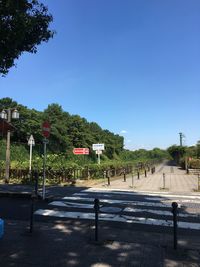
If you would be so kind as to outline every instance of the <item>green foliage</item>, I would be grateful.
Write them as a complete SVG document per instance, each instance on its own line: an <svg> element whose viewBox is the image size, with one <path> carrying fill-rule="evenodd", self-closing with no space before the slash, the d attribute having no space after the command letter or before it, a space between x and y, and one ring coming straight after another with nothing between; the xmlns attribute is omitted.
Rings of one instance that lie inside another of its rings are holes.
<svg viewBox="0 0 200 267"><path fill-rule="evenodd" d="M141 149L134 151L125 150L120 154L120 158L125 161L132 161L130 160L137 161L145 161L150 159L154 160L153 159L157 160L155 159L161 160L165 159L169 157L168 153L164 150L162 150L158 148L154 148L153 150L149 150Z"/></svg>
<svg viewBox="0 0 200 267"><path fill-rule="evenodd" d="M178 164L180 163L181 158L185 156L186 152L186 147L174 145L172 146L170 146L167 150L170 155L174 161Z"/></svg>
<svg viewBox="0 0 200 267"><path fill-rule="evenodd" d="M37 53L37 46L42 42L46 42L53 37L54 32L48 29L50 23L53 19L47 8L36 0L1 0L0 3L0 64L0 74L4 75L8 73L9 68L11 68L14 64L14 60L19 58L20 55L24 52Z"/></svg>
<svg viewBox="0 0 200 267"><path fill-rule="evenodd" d="M44 120L49 120L51 127L51 131L48 148L48 152L55 154L66 153L67 158L75 160L75 158L82 159L76 156L74 157L72 152L74 147L85 147L90 149L90 156L88 156L89 160L96 161L96 155L92 148L92 143L104 143L106 148L101 159L117 159L119 155L123 150L123 144L124 140L123 137L114 134L107 130L103 130L99 125L93 122L89 123L85 118L82 118L78 115L71 115L63 110L61 106L55 103L51 104L42 112L37 111L18 104L18 103L9 98L0 99L0 110L4 109L17 107L20 114L20 120L12 121L13 125L16 127L16 131L13 133L12 142L15 142L27 144L27 140L32 133L36 141L36 146L34 149L41 155L43 146L42 141L43 139L41 126ZM83 162L85 160L79 160Z"/></svg>
<svg viewBox="0 0 200 267"><path fill-rule="evenodd" d="M143 149L135 151L123 150L124 142L124 138L107 130L103 130L97 123L88 121L78 115L71 115L63 110L61 106L55 103L51 104L42 112L33 109L29 109L25 106L21 105L9 98L4 98L0 100L0 109L17 108L20 114L20 119L12 122L16 129L11 136L11 164L12 178L16 173L21 181L26 181L29 171L29 148L27 141L31 134L34 136L36 145L33 148L32 169L37 169L40 173L40 178L42 177L43 163L43 147L42 124L45 120L50 121L51 129L47 151L46 169L49 182L58 182L79 177L102 178L105 170L109 170L113 172L112 176L119 175L124 168L130 171L133 168L138 168L146 163L151 164L161 161L169 155L165 151L157 148L150 151ZM105 143L105 149L101 157L101 165L97 165L97 155L92 149L93 143ZM6 135L0 142L0 168L4 170L5 166ZM74 147L85 147L90 149L90 155L74 155L72 151ZM114 173L118 170L118 174Z"/></svg>
<svg viewBox="0 0 200 267"><path fill-rule="evenodd" d="M189 161L188 164L188 168L192 168L197 169L197 168L200 169L200 159L193 159Z"/></svg>

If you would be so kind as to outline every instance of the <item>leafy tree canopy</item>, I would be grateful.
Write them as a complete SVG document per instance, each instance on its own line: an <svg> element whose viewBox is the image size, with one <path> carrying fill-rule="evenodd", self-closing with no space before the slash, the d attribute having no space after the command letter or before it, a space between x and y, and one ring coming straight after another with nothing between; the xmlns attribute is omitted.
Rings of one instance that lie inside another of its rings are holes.
<svg viewBox="0 0 200 267"><path fill-rule="evenodd" d="M37 46L42 42L47 42L54 35L53 31L49 30L49 23L53 20L52 15L48 13L48 9L44 5L40 3L36 0L0 0L0 75L7 75L8 71L14 64L15 59L18 59L20 55L24 52L37 53Z"/></svg>
<svg viewBox="0 0 200 267"><path fill-rule="evenodd" d="M36 143L42 145L42 141L43 139L41 126L44 121L48 120L51 126L51 132L49 140L50 142L48 148L53 153L60 153L64 152L68 155L72 154L73 147L85 147L90 148L91 154L91 158L96 158L96 154L92 150L92 144L97 143L104 143L106 148L104 155L111 159L116 155L119 155L123 149L124 141L123 137L115 134L107 130L103 130L97 123L91 122L91 123L78 115L71 115L63 110L61 106L55 103L51 104L42 112L40 112L34 109L29 109L25 106L21 105L9 98L2 98L0 101L0 112L2 109L17 108L20 114L20 120L12 120L12 124L16 127L16 131L13 133L12 140L14 142L27 144L27 138L33 133Z"/></svg>

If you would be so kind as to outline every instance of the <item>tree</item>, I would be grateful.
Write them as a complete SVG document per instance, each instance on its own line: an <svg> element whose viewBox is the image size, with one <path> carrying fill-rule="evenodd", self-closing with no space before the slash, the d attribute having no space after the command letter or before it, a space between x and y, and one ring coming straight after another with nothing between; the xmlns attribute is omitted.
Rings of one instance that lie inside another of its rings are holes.
<svg viewBox="0 0 200 267"><path fill-rule="evenodd" d="M24 52L37 53L37 46L42 42L46 42L53 37L54 33L53 31L49 30L49 23L53 20L52 15L48 13L48 9L42 4L37 1L39 0L0 0L0 75L6 75L11 67L15 65L14 61Z"/></svg>
<svg viewBox="0 0 200 267"><path fill-rule="evenodd" d="M185 156L186 151L186 147L174 145L173 145L171 146L167 149L167 150L170 155L177 165L178 164L180 163L180 159Z"/></svg>

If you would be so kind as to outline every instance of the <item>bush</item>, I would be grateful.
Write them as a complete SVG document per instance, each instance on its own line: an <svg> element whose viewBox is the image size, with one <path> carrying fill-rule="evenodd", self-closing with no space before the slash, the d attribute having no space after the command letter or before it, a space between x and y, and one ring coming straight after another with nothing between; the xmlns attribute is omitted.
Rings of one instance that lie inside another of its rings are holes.
<svg viewBox="0 0 200 267"><path fill-rule="evenodd" d="M189 161L188 166L189 168L193 168L196 169L200 168L200 159L193 159Z"/></svg>

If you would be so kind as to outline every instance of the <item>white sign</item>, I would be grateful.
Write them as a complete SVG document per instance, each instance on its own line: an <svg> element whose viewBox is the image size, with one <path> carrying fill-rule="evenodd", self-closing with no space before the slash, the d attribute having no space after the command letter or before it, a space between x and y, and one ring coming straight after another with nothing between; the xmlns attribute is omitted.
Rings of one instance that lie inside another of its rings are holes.
<svg viewBox="0 0 200 267"><path fill-rule="evenodd" d="M35 145L35 141L34 140L33 135L31 135L28 141L28 145L31 145L29 146L33 145L34 146Z"/></svg>
<svg viewBox="0 0 200 267"><path fill-rule="evenodd" d="M93 150L104 150L105 148L104 149L104 144L93 144L92 147Z"/></svg>
<svg viewBox="0 0 200 267"><path fill-rule="evenodd" d="M96 150L96 154L100 155L101 153L102 155L102 151L100 150Z"/></svg>

